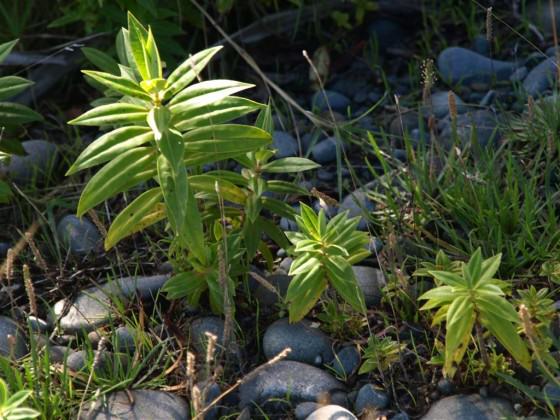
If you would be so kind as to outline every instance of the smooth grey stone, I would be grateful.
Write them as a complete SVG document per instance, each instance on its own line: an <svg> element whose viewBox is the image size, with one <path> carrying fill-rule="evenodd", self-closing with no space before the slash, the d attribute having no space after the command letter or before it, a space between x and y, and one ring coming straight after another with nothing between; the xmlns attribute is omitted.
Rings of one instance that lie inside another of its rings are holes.
<svg viewBox="0 0 560 420"><path fill-rule="evenodd" d="M538 96L540 95L553 86L558 70L556 66L556 58L553 57L548 58L532 69L523 81L523 87L526 93L531 96Z"/></svg>
<svg viewBox="0 0 560 420"><path fill-rule="evenodd" d="M456 124L457 136L463 146L470 144L472 133L474 129L479 146L483 148L494 145L499 137L499 133L497 127L497 118L493 112L486 110L478 110L457 116ZM440 139L445 147L450 148L453 146L452 126L450 119L442 120L440 127L441 132Z"/></svg>
<svg viewBox="0 0 560 420"><path fill-rule="evenodd" d="M529 72L529 71L526 66L522 66L515 70L510 77L510 81L515 83L517 82L521 82L525 79Z"/></svg>
<svg viewBox="0 0 560 420"><path fill-rule="evenodd" d="M329 105L332 110L338 112L345 113L347 108L351 104L350 99L341 93L335 91L329 90L322 91L317 91L313 96L311 100L312 106L320 111L325 111L329 110Z"/></svg>
<svg viewBox="0 0 560 420"><path fill-rule="evenodd" d="M334 180L336 176L336 175L332 170L324 168L319 168L317 171L317 179L324 182L329 182Z"/></svg>
<svg viewBox="0 0 560 420"><path fill-rule="evenodd" d="M0 242L0 258L4 258L6 257L8 250L13 246L9 243L3 242Z"/></svg>
<svg viewBox="0 0 560 420"><path fill-rule="evenodd" d="M351 76L347 76L343 75L336 80L329 88L332 91L338 92L348 97L354 97L359 94L365 92L367 97L367 92L369 89L367 83L367 81L362 78L354 78Z"/></svg>
<svg viewBox="0 0 560 420"><path fill-rule="evenodd" d="M343 407L336 405L328 405L322 407L311 414L305 420L357 420L359 419L349 411Z"/></svg>
<svg viewBox="0 0 560 420"><path fill-rule="evenodd" d="M330 163L336 160L337 142L340 148L342 146L342 142L337 141L335 137L329 137L325 139L320 141L314 145L311 149L311 159L320 164L325 164Z"/></svg>
<svg viewBox="0 0 560 420"><path fill-rule="evenodd" d="M77 372L82 370L87 367L88 369L92 366L97 354L95 350L91 355L85 350L81 350L70 353L68 356L66 362L67 367L72 370ZM96 373L101 374L112 366L119 366L126 367L129 361L128 356L121 353L114 353L107 351L103 351L99 357L99 363L95 368Z"/></svg>
<svg viewBox="0 0 560 420"><path fill-rule="evenodd" d="M57 226L57 231L58 235L64 244L72 254L86 254L97 248L101 242L101 236L96 226L85 217L79 218L74 215L65 215L59 222Z"/></svg>
<svg viewBox="0 0 560 420"><path fill-rule="evenodd" d="M89 415L89 402L82 410L82 415L80 420L107 420L111 419L128 420L153 419L164 420L185 420L190 419L190 408L188 403L182 398L174 394L161 391L139 389L130 391L134 403L130 401L128 392L122 391L114 392L96 401Z"/></svg>
<svg viewBox="0 0 560 420"><path fill-rule="evenodd" d="M409 415L405 412L399 412L401 413L397 413L394 417L393 415L390 420L410 420L410 419Z"/></svg>
<svg viewBox="0 0 560 420"><path fill-rule="evenodd" d="M401 25L392 20L384 18L377 18L368 27L368 32L377 45L377 46L381 52L386 51L387 49L395 46L402 42L402 40L406 38L407 34L404 30Z"/></svg>
<svg viewBox="0 0 560 420"><path fill-rule="evenodd" d="M450 419L473 420L493 420L514 415L514 411L511 405L508 401L497 398L483 398L477 394L469 395L455 395L444 398L436 402L430 409L426 415L422 417L422 420L445 420Z"/></svg>
<svg viewBox="0 0 560 420"><path fill-rule="evenodd" d="M50 363L56 363L63 364L66 358L75 352L70 347L54 345L46 347L49 354L49 359Z"/></svg>
<svg viewBox="0 0 560 420"><path fill-rule="evenodd" d="M554 383L552 382L548 382L543 388L542 392L546 399L547 398L551 403L556 403L560 402L560 387Z"/></svg>
<svg viewBox="0 0 560 420"><path fill-rule="evenodd" d="M143 300L153 299L170 276L163 275L144 277L126 277L104 284L99 288L93 287L79 293L65 314L60 320L60 327L67 333L73 334L82 331L88 332L108 323L113 315L112 297L126 303L138 295ZM54 305L53 312L49 318L50 325L54 324L65 308L67 301L64 299L59 301Z"/></svg>
<svg viewBox="0 0 560 420"><path fill-rule="evenodd" d="M446 91L441 91L431 94L431 110L428 106L425 110L428 115L431 111L435 117L439 119L444 117L449 114L449 93ZM467 106L457 94L452 93L455 99L458 114L466 112Z"/></svg>
<svg viewBox="0 0 560 420"><path fill-rule="evenodd" d="M454 385L453 384L450 380L446 378L443 378L438 381L437 385L437 389L441 394L445 395L449 395L453 393L455 389Z"/></svg>
<svg viewBox="0 0 560 420"><path fill-rule="evenodd" d="M380 269L361 265L354 265L352 270L360 288L364 294L365 301L368 308L372 308L378 305L381 301L381 291L387 284L384 273Z"/></svg>
<svg viewBox="0 0 560 420"><path fill-rule="evenodd" d="M220 318L213 316L208 316L199 318L193 321L190 326L190 336L191 342L197 353L203 357L206 353L208 339L206 335L206 331L217 337L216 344L216 352L220 350L223 346L224 321Z"/></svg>
<svg viewBox="0 0 560 420"><path fill-rule="evenodd" d="M299 362L286 360L282 360L269 366L264 367L242 384L239 391L240 403L240 408L255 404L263 404L272 399L284 399L289 396L290 401L294 404L307 401L316 402L320 399L338 390L344 390L344 385L338 381L328 373L318 368Z"/></svg>
<svg viewBox="0 0 560 420"><path fill-rule="evenodd" d="M423 118L419 116L418 112L414 111L409 111L396 116L391 122L389 129L391 135L397 137L401 137L408 132L409 134L415 129L419 128L420 123Z"/></svg>
<svg viewBox="0 0 560 420"><path fill-rule="evenodd" d="M325 202L322 200L316 199L313 204L313 209L319 214L320 210L324 210L325 214L329 219L335 216L338 212L338 208L334 206L330 206Z"/></svg>
<svg viewBox="0 0 560 420"><path fill-rule="evenodd" d="M318 403L314 402L304 402L299 404L295 407L294 414L296 420L304 420L311 414L320 408L322 406Z"/></svg>
<svg viewBox="0 0 560 420"><path fill-rule="evenodd" d="M553 1L554 21L553 18L548 1L534 1L526 3L526 13L528 21L537 25L539 29L543 31L547 35L551 35L553 31L553 22L555 21L557 26L560 21L560 5Z"/></svg>
<svg viewBox="0 0 560 420"><path fill-rule="evenodd" d="M112 341L115 351L119 352L130 353L134 353L136 348L135 337L135 332L130 330L130 328L125 326L121 326L114 331Z"/></svg>
<svg viewBox="0 0 560 420"><path fill-rule="evenodd" d="M10 160L9 164L5 166L0 165L0 174L5 174L17 184L24 186L31 184L34 181L45 181L50 172L57 162L57 146L44 140L29 140L21 143L28 155L22 156L13 155Z"/></svg>
<svg viewBox="0 0 560 420"><path fill-rule="evenodd" d="M285 231L298 231L298 227L296 222L293 220L289 219L285 217L281 217L279 225L282 230Z"/></svg>
<svg viewBox="0 0 560 420"><path fill-rule="evenodd" d="M28 325L30 329L34 332L40 332L40 333L49 331L49 327L48 323L44 320L40 318L30 315L27 319Z"/></svg>
<svg viewBox="0 0 560 420"><path fill-rule="evenodd" d="M255 298L260 302L262 309L272 307L285 297L291 278L291 277L283 273L275 273L266 277L266 280L276 289L278 293L274 293L266 287L259 283L255 292Z"/></svg>
<svg viewBox="0 0 560 420"><path fill-rule="evenodd" d="M329 363L333 358L332 342L328 336L317 328L312 328L310 321L304 320L290 325L289 320L285 318L276 321L267 328L263 338L263 350L267 359L270 360L289 347L291 351L285 359L301 362L313 365L321 365L324 363Z"/></svg>
<svg viewBox="0 0 560 420"><path fill-rule="evenodd" d="M13 355L14 359L18 359L24 356L28 353L28 348L24 331L15 321L8 317L4 316L0 316L0 355L5 356ZM9 336L13 336L15 340L12 344L9 340Z"/></svg>
<svg viewBox="0 0 560 420"><path fill-rule="evenodd" d="M363 413L364 410L368 409L381 410L386 408L389 404L390 399L388 395L384 392L377 389L371 384L367 384L362 386L358 392L355 402L355 409L358 414Z"/></svg>
<svg viewBox="0 0 560 420"><path fill-rule="evenodd" d="M279 269L283 270L285 273L289 273L289 271L293 262L293 258L289 257L284 257L286 258L283 258L279 265Z"/></svg>
<svg viewBox="0 0 560 420"><path fill-rule="evenodd" d="M338 377L346 379L350 377L355 374L358 370L360 366L361 362L361 356L359 350L353 345L344 347L337 352L334 358L330 364L331 368L334 370Z"/></svg>
<svg viewBox="0 0 560 420"><path fill-rule="evenodd" d="M449 47L442 51L439 56L437 62L438 68L442 78L445 82L454 84L459 83L466 85L474 83L480 83L484 84L490 82L494 79L498 81L508 80L517 67L515 63L491 59L475 52L461 47Z"/></svg>
<svg viewBox="0 0 560 420"><path fill-rule="evenodd" d="M359 230L367 230L367 220L364 216L375 210L375 203L370 199L366 190L359 189L347 195L340 204L339 209L339 213L343 212L348 210L348 218L361 217L358 227Z"/></svg>
<svg viewBox="0 0 560 420"><path fill-rule="evenodd" d="M214 382L209 382L203 381L196 384L196 387L201 391L201 395L205 395L205 398L203 402L205 408L214 400L221 395L221 390L219 385ZM210 408L204 415L203 418L205 420L216 420L220 418L220 408L218 403Z"/></svg>
<svg viewBox="0 0 560 420"><path fill-rule="evenodd" d="M482 99L479 104L479 106L484 107L489 107L494 102L496 95L496 91L490 89Z"/></svg>
<svg viewBox="0 0 560 420"><path fill-rule="evenodd" d="M299 148L296 140L293 136L288 133L281 131L274 131L272 135L272 144L273 148L277 150L275 157L277 158L281 158L297 156L299 155Z"/></svg>

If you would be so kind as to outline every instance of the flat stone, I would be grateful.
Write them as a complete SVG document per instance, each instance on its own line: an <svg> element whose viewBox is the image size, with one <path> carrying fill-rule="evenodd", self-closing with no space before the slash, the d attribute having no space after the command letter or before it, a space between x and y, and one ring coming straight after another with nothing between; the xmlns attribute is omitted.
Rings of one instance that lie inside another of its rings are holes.
<svg viewBox="0 0 560 420"><path fill-rule="evenodd" d="M284 399L288 397L293 404L297 404L301 402L316 402L338 390L344 390L344 385L338 381L328 373L318 368L300 362L283 360L260 370L240 386L239 396L241 408L255 404L263 404L272 399Z"/></svg>
<svg viewBox="0 0 560 420"><path fill-rule="evenodd" d="M101 397L94 405L89 413L89 404L83 408L82 413L81 420L107 420L111 419L128 420L153 419L164 420L185 420L190 419L190 408L186 401L182 398L174 394L161 391L149 390L135 390L129 391L134 402L131 403L128 393L124 391L113 392L104 397Z"/></svg>
<svg viewBox="0 0 560 420"><path fill-rule="evenodd" d="M14 359L18 359L26 355L28 351L25 332L15 321L8 317L4 316L0 316L0 355L5 356L13 355ZM13 342L9 341L9 336L14 338Z"/></svg>
<svg viewBox="0 0 560 420"><path fill-rule="evenodd" d="M430 409L426 415L422 417L422 420L445 420L450 419L473 420L493 420L514 415L514 411L511 405L508 401L497 398L483 398L477 394L469 395L456 395L444 398L436 402Z"/></svg>
<svg viewBox="0 0 560 420"><path fill-rule="evenodd" d="M386 280L383 271L379 269L366 266L352 266L358 285L364 294L366 307L371 308L379 304L382 296L381 289L386 286Z"/></svg>
<svg viewBox="0 0 560 420"><path fill-rule="evenodd" d="M67 333L73 334L81 331L88 332L108 323L113 315L112 298L127 302L137 295L143 300L153 298L168 279L166 275L143 277L126 277L104 284L99 288L93 287L79 293L65 314L60 320L60 327ZM51 326L62 313L66 305L66 300L62 299L55 304L50 319Z"/></svg>
<svg viewBox="0 0 560 420"><path fill-rule="evenodd" d="M30 140L20 143L28 155L22 156L13 155L10 160L7 166L0 166L0 172L6 175L16 183L23 186L29 185L35 181L44 181L48 176L57 161L57 149L55 145L44 140Z"/></svg>
<svg viewBox="0 0 560 420"><path fill-rule="evenodd" d="M79 218L74 215L67 215L58 222L57 231L59 237L72 254L87 254L100 246L101 242L101 236L96 226L85 217Z"/></svg>
<svg viewBox="0 0 560 420"><path fill-rule="evenodd" d="M449 47L442 51L439 56L437 62L439 71L443 80L448 83L454 84L461 83L466 85L471 84L483 84L491 82L494 77L497 81L508 80L517 67L515 63L491 59L468 49L457 47Z"/></svg>
<svg viewBox="0 0 560 420"><path fill-rule="evenodd" d="M343 407L336 405L328 405L324 406L310 414L305 420L359 420L356 416L349 411Z"/></svg>
<svg viewBox="0 0 560 420"><path fill-rule="evenodd" d="M313 365L319 365L330 362L334 358L332 347L332 343L329 337L317 328L311 328L311 321L305 320L296 323L290 324L287 318L276 321L267 328L263 338L263 351L269 361L288 347L292 350L287 356L285 360L291 360L305 363Z"/></svg>

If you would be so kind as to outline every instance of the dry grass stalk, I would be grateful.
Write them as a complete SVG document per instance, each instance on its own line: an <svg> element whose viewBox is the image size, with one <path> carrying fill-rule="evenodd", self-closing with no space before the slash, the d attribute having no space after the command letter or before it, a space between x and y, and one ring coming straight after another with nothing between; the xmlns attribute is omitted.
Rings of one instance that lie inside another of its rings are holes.
<svg viewBox="0 0 560 420"><path fill-rule="evenodd" d="M26 241L32 252L36 263L43 272L47 273L48 271L48 267L37 246L30 232L26 232L25 237Z"/></svg>
<svg viewBox="0 0 560 420"><path fill-rule="evenodd" d="M8 248L6 259L4 265L5 269L3 271L6 277L7 282L8 286L11 286L13 279L13 269L14 257L14 252L12 248L10 248L9 250Z"/></svg>
<svg viewBox="0 0 560 420"><path fill-rule="evenodd" d="M210 377L210 373L211 373L214 362L215 353L217 340L217 336L207 331L205 334L208 339L207 344L205 361L207 372L207 377Z"/></svg>
<svg viewBox="0 0 560 420"><path fill-rule="evenodd" d="M28 264L23 264L23 272L24 284L26 292L29 302L30 312L33 316L37 316L38 314L37 300L35 290L32 281Z"/></svg>
<svg viewBox="0 0 560 420"><path fill-rule="evenodd" d="M456 97L452 90L448 91L448 102L449 114L452 121L456 121L458 113L457 108Z"/></svg>
<svg viewBox="0 0 560 420"><path fill-rule="evenodd" d="M428 58L424 60L421 66L422 83L423 83L422 99L424 106L429 106L431 114L431 91L436 81L436 74L434 68L434 61Z"/></svg>
<svg viewBox="0 0 560 420"><path fill-rule="evenodd" d="M489 43L491 43L493 39L493 21L492 17L493 13L493 8L489 6L486 10L486 38Z"/></svg>
<svg viewBox="0 0 560 420"><path fill-rule="evenodd" d="M26 238L28 233L33 237L39 229L40 225L39 221L35 220L24 235L18 241L12 250L12 254L10 263L13 268L13 262L17 256L21 253L27 244L27 240ZM0 268L0 279L7 273L6 266L8 263L8 258L7 257Z"/></svg>
<svg viewBox="0 0 560 420"><path fill-rule="evenodd" d="M95 225L104 238L107 236L107 230L97 214L93 209L88 210L88 214Z"/></svg>

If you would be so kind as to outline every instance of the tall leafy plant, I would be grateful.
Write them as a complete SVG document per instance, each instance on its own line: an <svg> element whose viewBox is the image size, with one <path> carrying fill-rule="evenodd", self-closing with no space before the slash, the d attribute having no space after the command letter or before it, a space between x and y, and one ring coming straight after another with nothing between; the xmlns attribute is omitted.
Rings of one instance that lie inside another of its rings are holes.
<svg viewBox="0 0 560 420"><path fill-rule="evenodd" d="M82 192L77 211L79 217L100 203L141 183L153 179L158 184L143 193L127 206L113 221L105 241L105 248L109 249L122 239L159 221L166 219L172 233L171 254L179 264L180 273L172 280L167 290L175 297L186 293L196 302L203 291L210 290L213 309L220 310L222 288L214 281L219 261L226 264L238 256L235 250L227 251L237 242L235 235L226 236L204 228L208 216L203 204L196 198L218 197L218 203L224 200L245 204L247 194L221 174L197 174L195 169L204 164L242 156L262 149L271 142L270 133L262 128L229 123L235 119L254 111L265 109L264 105L233 95L253 85L230 80L201 80L201 72L221 47L210 48L189 57L164 79L162 61L151 29L145 27L129 12L127 29L123 28L117 40L117 48L122 61L116 66L118 74L102 71L83 71L89 78L105 89L107 99L69 124L104 127L109 130L85 149L69 170L69 174L98 165L105 164L89 181ZM90 50L89 54L102 66L115 69L113 63L103 54ZM220 214L213 219L223 220Z"/></svg>
<svg viewBox="0 0 560 420"><path fill-rule="evenodd" d="M25 151L15 136L15 132L21 125L32 122L42 120L42 116L24 105L8 101L7 100L31 86L34 83L22 77L9 75L0 78L0 163L7 162L13 154L24 155ZM4 61L19 40L14 40L0 45L0 62ZM9 185L0 180L0 203L8 201L11 195Z"/></svg>

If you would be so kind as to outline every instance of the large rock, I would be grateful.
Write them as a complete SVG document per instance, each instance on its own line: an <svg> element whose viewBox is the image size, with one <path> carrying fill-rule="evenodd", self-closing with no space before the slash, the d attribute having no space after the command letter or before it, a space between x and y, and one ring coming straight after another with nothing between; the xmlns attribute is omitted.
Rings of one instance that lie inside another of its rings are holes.
<svg viewBox="0 0 560 420"><path fill-rule="evenodd" d="M339 390L344 390L344 386L328 373L318 368L299 362L283 360L263 368L256 373L240 386L240 408L255 404L263 404L272 399L284 399L288 397L293 404L307 401L316 402Z"/></svg>
<svg viewBox="0 0 560 420"><path fill-rule="evenodd" d="M88 403L82 410L81 420L107 420L111 419L128 420L153 419L164 420L183 420L190 419L190 410L189 406L185 400L177 395L161 391L147 390L135 390L129 391L132 398L131 402L128 392L122 391L114 392L98 399L90 411Z"/></svg>
<svg viewBox="0 0 560 420"><path fill-rule="evenodd" d="M560 21L560 5L553 1L553 14L551 12L549 1L533 1L527 2L526 9L527 18L530 22L535 24L547 35L552 35L553 23L555 21L557 26ZM554 21L553 19L553 15L554 13Z"/></svg>
<svg viewBox="0 0 560 420"><path fill-rule="evenodd" d="M0 316L0 355L5 356L12 356L17 359L26 355L28 351L26 340L26 336L24 332L15 321L8 317L4 316Z"/></svg>
<svg viewBox="0 0 560 420"><path fill-rule="evenodd" d="M545 92L547 89L552 88L554 81L558 74L558 70L555 57L549 57L530 71L523 81L523 87L527 94L533 96L538 96Z"/></svg>
<svg viewBox="0 0 560 420"><path fill-rule="evenodd" d="M74 215L67 215L59 221L57 228L57 233L61 240L71 253L78 254L85 254L90 252L99 247L101 240L101 236L96 226L85 217L79 218Z"/></svg>
<svg viewBox="0 0 560 420"><path fill-rule="evenodd" d="M369 308L373 307L379 304L382 296L381 289L386 286L386 280L383 272L379 269L366 266L354 266L353 269L355 277L360 288L364 294L366 306Z"/></svg>
<svg viewBox="0 0 560 420"><path fill-rule="evenodd" d="M67 333L73 334L82 331L88 332L108 323L114 313L112 302L116 299L126 303L137 295L144 300L153 298L168 279L166 275L144 277L126 277L105 284L100 287L93 287L79 293L70 304L66 299L58 301L54 306L50 319L51 325L60 317L60 327ZM64 310L68 305L68 311Z"/></svg>
<svg viewBox="0 0 560 420"><path fill-rule="evenodd" d="M467 84L485 84L491 82L494 78L499 81L508 80L517 67L515 63L491 59L475 52L461 47L449 47L442 51L439 56L437 62L439 71L443 80L446 82L454 84L458 83Z"/></svg>
<svg viewBox="0 0 560 420"><path fill-rule="evenodd" d="M34 181L42 181L46 180L57 160L57 149L55 145L44 140L29 140L21 143L27 155L23 156L12 156L8 165L4 166L0 165L0 174L4 174L18 184L23 186L31 184Z"/></svg>
<svg viewBox="0 0 560 420"><path fill-rule="evenodd" d="M305 420L358 420L356 416L346 409L340 406L336 405L328 405L324 406L310 414Z"/></svg>
<svg viewBox="0 0 560 420"><path fill-rule="evenodd" d="M456 395L444 398L436 402L421 420L447 420L451 419L472 420L493 420L515 415L509 402L505 400L496 398L483 398L476 393L471 395Z"/></svg>
<svg viewBox="0 0 560 420"><path fill-rule="evenodd" d="M263 338L263 348L265 355L269 360L275 357L286 348L291 348L291 351L286 358L286 360L293 360L309 364L320 365L324 363L329 363L333 358L332 342L329 337L317 328L311 328L311 321L305 320L292 324L289 323L288 319L284 318L277 321L270 325L266 331Z"/></svg>

